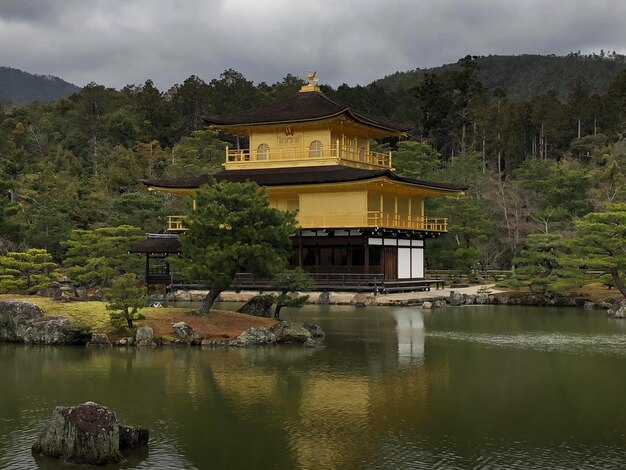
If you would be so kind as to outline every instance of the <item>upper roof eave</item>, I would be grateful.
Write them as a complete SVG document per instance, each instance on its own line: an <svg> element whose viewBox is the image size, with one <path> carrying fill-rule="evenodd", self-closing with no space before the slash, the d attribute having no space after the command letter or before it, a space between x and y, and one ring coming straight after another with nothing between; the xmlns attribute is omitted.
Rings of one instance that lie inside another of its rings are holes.
<svg viewBox="0 0 626 470"><path fill-rule="evenodd" d="M343 114L357 123L391 133L400 135L410 130L413 126L378 119L353 110L348 106L338 104L328 98L320 92L314 92L300 93L294 96L262 108L248 110L241 113L220 116L212 115L203 117L206 124L213 128L229 129L267 125L280 125L319 121L336 117Z"/></svg>

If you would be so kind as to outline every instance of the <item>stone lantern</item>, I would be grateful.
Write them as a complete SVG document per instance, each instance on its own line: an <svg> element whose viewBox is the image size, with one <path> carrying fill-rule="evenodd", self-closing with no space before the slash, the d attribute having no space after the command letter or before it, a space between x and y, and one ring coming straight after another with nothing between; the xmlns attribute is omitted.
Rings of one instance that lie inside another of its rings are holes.
<svg viewBox="0 0 626 470"><path fill-rule="evenodd" d="M70 301L74 299L75 293L74 289L72 285L72 281L66 276L58 281L60 288L59 287L60 293L60 300L65 301Z"/></svg>

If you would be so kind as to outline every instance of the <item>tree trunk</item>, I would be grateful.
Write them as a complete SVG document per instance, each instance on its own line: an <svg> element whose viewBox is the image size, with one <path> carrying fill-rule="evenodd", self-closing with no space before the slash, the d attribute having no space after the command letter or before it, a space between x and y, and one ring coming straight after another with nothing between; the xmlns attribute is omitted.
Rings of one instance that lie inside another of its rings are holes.
<svg viewBox="0 0 626 470"><path fill-rule="evenodd" d="M284 305L279 302L277 302L274 313L274 318L278 320L280 319L280 311Z"/></svg>
<svg viewBox="0 0 626 470"><path fill-rule="evenodd" d="M618 289L622 295L626 298L626 287L624 284L624 282L619 275L619 273L617 269L614 268L610 270L613 281Z"/></svg>
<svg viewBox="0 0 626 470"><path fill-rule="evenodd" d="M198 315L207 315L212 307L213 304L216 300L222 291L223 290L213 286L204 299L198 311Z"/></svg>

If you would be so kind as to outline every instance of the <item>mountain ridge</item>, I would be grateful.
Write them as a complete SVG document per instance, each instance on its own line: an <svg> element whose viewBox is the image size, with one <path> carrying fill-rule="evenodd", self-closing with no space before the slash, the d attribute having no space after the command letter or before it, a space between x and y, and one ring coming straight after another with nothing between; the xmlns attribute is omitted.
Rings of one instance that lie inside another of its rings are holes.
<svg viewBox="0 0 626 470"><path fill-rule="evenodd" d="M48 75L33 74L22 70L7 66L0 66L0 102L5 106L13 106L26 104L34 102L53 102L67 97L81 90L81 88L56 76Z"/></svg>

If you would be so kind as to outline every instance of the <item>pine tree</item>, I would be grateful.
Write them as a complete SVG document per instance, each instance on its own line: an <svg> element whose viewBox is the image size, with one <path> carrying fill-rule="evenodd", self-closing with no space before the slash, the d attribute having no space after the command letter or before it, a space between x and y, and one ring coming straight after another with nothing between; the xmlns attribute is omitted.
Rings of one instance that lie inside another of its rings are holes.
<svg viewBox="0 0 626 470"><path fill-rule="evenodd" d="M30 249L25 252L10 252L3 256L0 256L0 292L7 293L14 293L33 294L50 283L52 279L52 271L57 265L52 261L52 257L45 249Z"/></svg>
<svg viewBox="0 0 626 470"><path fill-rule="evenodd" d="M145 316L139 313L139 309L145 306L145 288L141 286L138 279L134 273L127 273L114 279L111 288L107 290L107 297L108 301L106 309L114 311L110 314L111 322L114 326L121 326L125 320L126 325L129 329L133 329L133 321L145 319Z"/></svg>
<svg viewBox="0 0 626 470"><path fill-rule="evenodd" d="M296 232L296 221L293 213L280 211L270 207L266 192L253 182L240 183L220 182L213 182L200 188L196 194L196 210L187 221L188 232L181 237L183 260L183 271L187 278L208 281L211 288L199 310L200 314L206 315L220 293L231 285L237 272L246 272L261 277L266 277L284 269L290 254L291 244L290 235Z"/></svg>

